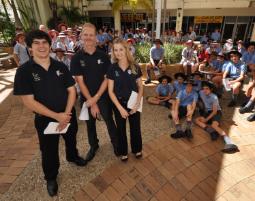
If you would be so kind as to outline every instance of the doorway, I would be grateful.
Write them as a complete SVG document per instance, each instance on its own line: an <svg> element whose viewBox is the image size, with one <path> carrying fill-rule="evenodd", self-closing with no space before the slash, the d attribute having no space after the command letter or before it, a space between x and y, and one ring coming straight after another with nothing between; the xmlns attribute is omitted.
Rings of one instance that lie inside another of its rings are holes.
<svg viewBox="0 0 255 201"><path fill-rule="evenodd" d="M235 24L225 24L224 29L222 40L226 40L230 38L232 39L233 37L233 35Z"/></svg>

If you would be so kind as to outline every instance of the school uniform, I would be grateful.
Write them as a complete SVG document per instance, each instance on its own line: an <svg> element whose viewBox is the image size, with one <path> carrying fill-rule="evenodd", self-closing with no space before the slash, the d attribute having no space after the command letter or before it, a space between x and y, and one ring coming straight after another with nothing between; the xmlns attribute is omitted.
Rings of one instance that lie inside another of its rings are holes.
<svg viewBox="0 0 255 201"><path fill-rule="evenodd" d="M159 61L163 58L164 54L164 48L160 47L161 48L156 48L154 45L150 50L150 58L152 58L156 66L158 65Z"/></svg>
<svg viewBox="0 0 255 201"><path fill-rule="evenodd" d="M209 95L205 95L205 93L201 90L199 93L200 97L204 104L204 108L203 115L206 119L212 112L214 104L215 105L217 106L217 112L207 123L211 124L213 121L217 121L219 124L221 119L222 114L220 104L219 106L219 101L217 95L213 94L215 93L210 93Z"/></svg>
<svg viewBox="0 0 255 201"><path fill-rule="evenodd" d="M181 90L184 90L185 89L185 85L182 83L181 85L176 79L173 84L174 89L177 95Z"/></svg>
<svg viewBox="0 0 255 201"><path fill-rule="evenodd" d="M235 80L235 79L239 78L242 72L245 73L246 73L247 69L246 65L242 62L240 61L236 64L232 62L230 62L226 65L225 69L225 73L226 71L228 72L228 76L231 80Z"/></svg>
<svg viewBox="0 0 255 201"><path fill-rule="evenodd" d="M252 58L255 54L253 53L251 53L247 51L246 50L243 54L241 59L242 61L243 62L247 65L252 63Z"/></svg>
<svg viewBox="0 0 255 201"><path fill-rule="evenodd" d="M30 58L28 50L26 46L26 45L21 44L17 42L13 49L14 51L13 53L17 55L19 59L19 66L27 62L29 59Z"/></svg>
<svg viewBox="0 0 255 201"><path fill-rule="evenodd" d="M83 80L88 89L91 96L94 96L98 91L101 85L105 78L107 72L110 65L110 61L108 57L104 52L97 49L94 53L90 55L83 50L81 50L75 54L72 58L70 68L71 68L71 72L73 76L83 76ZM117 147L116 128L113 118L112 113L112 104L108 95L107 89L102 95L98 101L97 104L100 110L100 114L101 114L106 124L111 141L115 151L117 151ZM91 108L89 108L89 120L86 121L87 126L88 140L91 148L98 148L99 141L97 137L96 126L96 119L92 116L91 112ZM86 98L80 92L80 101L82 105Z"/></svg>
<svg viewBox="0 0 255 201"><path fill-rule="evenodd" d="M75 82L70 73L65 65L53 59L50 59L50 65L48 71L31 59L16 70L14 85L14 95L33 95L34 99L51 110L58 113L60 112L64 112L68 101L68 93L67 88L74 86ZM55 180L57 176L59 167L59 157L58 153L59 139L60 135L56 134L50 135L45 135L44 131L50 122L56 122L56 120L36 113L34 121L38 136L42 158L42 165L44 174L46 180ZM78 151L76 148L76 136L78 128L75 109L73 107L72 111L72 115L67 133L62 135L65 141L66 153L66 158L69 162L75 160L78 156Z"/></svg>
<svg viewBox="0 0 255 201"><path fill-rule="evenodd" d="M132 72L130 68L127 68L124 72L117 63L114 64L112 64L107 74L107 78L114 81L114 87L113 91L119 102L125 110L129 112L132 110L127 108L127 103L131 95L132 91L138 92L137 79L139 79L142 75L141 71L139 66L136 66L136 74ZM132 153L136 153L141 152L142 148L141 126L140 119L140 112L138 111L133 114L128 116L129 123L130 127L131 149ZM114 105L114 111L117 128L117 132L119 137L119 147L120 155L128 155L128 147L126 131L126 119L122 118L122 117L118 109Z"/></svg>
<svg viewBox="0 0 255 201"><path fill-rule="evenodd" d="M194 90L193 90L189 93L187 93L186 89L182 90L177 94L177 95L176 99L180 101L179 108L179 117L181 118L186 116L187 112L187 106L192 104L193 102L197 102L198 98L198 95L196 91Z"/></svg>

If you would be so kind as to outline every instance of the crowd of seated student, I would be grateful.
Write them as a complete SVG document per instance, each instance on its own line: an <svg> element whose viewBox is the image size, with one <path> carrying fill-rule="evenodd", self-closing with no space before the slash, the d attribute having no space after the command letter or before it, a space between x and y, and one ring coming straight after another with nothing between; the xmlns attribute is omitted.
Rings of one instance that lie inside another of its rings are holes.
<svg viewBox="0 0 255 201"><path fill-rule="evenodd" d="M220 135L224 139L225 145L222 151L228 153L238 151L238 147L231 140L227 133L221 128L220 121L221 123L222 110L219 99L223 93L231 93L231 97L227 107L236 107L242 100L240 95L244 81L249 81L245 91L245 102L240 106L239 111L241 114L251 112L252 114L255 104L255 57L254 44L250 43L245 46L240 46L238 50L234 49L224 52L215 43L204 50L200 45L194 50L192 41L188 41L182 55L182 65L191 64L191 72L184 68L184 73L179 72L174 75L175 80L171 83L171 77L164 75L159 78L159 84L156 89L156 96L148 98L148 102L152 104L163 105L170 108L171 112L170 116L174 123L177 131L169 136L175 139L180 138L186 138L190 140L193 136L191 129L192 125L192 120L197 107L199 108L199 116L195 118L195 123L209 133L212 140L216 140ZM197 69L192 70L192 61L200 62ZM255 112L246 119L249 121L255 121ZM186 118L186 127L183 132L183 128L181 118ZM196 57L194 61L191 55ZM199 53L195 56L193 53ZM244 52L243 47L246 47ZM216 51L217 47L219 52Z"/></svg>

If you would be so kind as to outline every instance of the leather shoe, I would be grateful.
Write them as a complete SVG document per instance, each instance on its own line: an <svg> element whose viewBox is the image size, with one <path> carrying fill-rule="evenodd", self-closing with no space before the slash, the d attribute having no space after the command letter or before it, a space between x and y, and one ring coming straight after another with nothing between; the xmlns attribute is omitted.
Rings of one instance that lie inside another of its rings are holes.
<svg viewBox="0 0 255 201"><path fill-rule="evenodd" d="M170 137L176 139L184 137L184 133L183 132L178 130L177 132L176 130L176 133L170 135Z"/></svg>
<svg viewBox="0 0 255 201"><path fill-rule="evenodd" d="M190 139L193 138L193 135L190 129L186 129L188 130L185 130L185 134L186 138Z"/></svg>
<svg viewBox="0 0 255 201"><path fill-rule="evenodd" d="M97 145L98 146L91 147L88 152L85 159L87 162L92 160L95 156L97 149L98 151L99 146Z"/></svg>
<svg viewBox="0 0 255 201"><path fill-rule="evenodd" d="M255 113L253 114L248 117L247 116L247 120L251 122L254 121L255 121Z"/></svg>
<svg viewBox="0 0 255 201"><path fill-rule="evenodd" d="M77 156L76 158L72 160L67 160L70 162L74 163L78 166L86 166L87 162L87 161L82 158L83 157Z"/></svg>
<svg viewBox="0 0 255 201"><path fill-rule="evenodd" d="M48 180L47 183L47 188L48 194L52 197L56 195L57 195L58 189L58 185L56 180Z"/></svg>

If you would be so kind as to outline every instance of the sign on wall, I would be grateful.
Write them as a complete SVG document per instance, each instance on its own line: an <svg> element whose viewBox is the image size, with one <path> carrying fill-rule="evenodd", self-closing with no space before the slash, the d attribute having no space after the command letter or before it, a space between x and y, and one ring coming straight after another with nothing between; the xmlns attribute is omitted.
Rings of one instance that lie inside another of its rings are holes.
<svg viewBox="0 0 255 201"><path fill-rule="evenodd" d="M145 20L145 13L134 13L136 14L128 13L121 13L121 21L124 22L135 22Z"/></svg>
<svg viewBox="0 0 255 201"><path fill-rule="evenodd" d="M194 21L195 24L206 23L222 23L223 21L223 17L221 16L195 16Z"/></svg>

